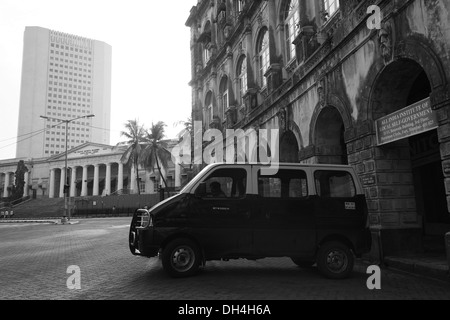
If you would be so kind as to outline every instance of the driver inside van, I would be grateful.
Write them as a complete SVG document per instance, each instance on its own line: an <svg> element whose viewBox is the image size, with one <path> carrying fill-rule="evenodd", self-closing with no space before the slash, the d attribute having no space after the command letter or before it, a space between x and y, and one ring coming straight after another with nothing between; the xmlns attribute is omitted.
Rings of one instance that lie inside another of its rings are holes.
<svg viewBox="0 0 450 320"><path fill-rule="evenodd" d="M210 184L211 194L212 192L212 197L217 198L225 198L227 197L225 193L222 191L220 183L216 181L215 181Z"/></svg>

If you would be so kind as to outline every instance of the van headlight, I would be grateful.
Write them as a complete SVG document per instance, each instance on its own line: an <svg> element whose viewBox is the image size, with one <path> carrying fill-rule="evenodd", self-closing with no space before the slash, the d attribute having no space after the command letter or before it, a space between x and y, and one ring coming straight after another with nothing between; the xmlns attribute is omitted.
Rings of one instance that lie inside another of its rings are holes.
<svg viewBox="0 0 450 320"><path fill-rule="evenodd" d="M138 211L138 221L140 221L140 227L145 228L153 226L153 221L152 216L148 210L142 209Z"/></svg>

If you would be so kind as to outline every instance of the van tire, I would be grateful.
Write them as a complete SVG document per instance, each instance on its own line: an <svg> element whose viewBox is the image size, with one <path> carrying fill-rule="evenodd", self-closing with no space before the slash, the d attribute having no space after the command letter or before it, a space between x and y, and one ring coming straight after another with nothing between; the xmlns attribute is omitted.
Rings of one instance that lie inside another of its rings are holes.
<svg viewBox="0 0 450 320"><path fill-rule="evenodd" d="M336 241L331 241L323 244L319 249L317 257L317 264L319 272L326 277L332 279L344 279L350 276L353 270L355 260L354 255L348 246L340 242Z"/></svg>
<svg viewBox="0 0 450 320"><path fill-rule="evenodd" d="M295 265L296 264L298 267L306 269L311 268L312 268L315 263L315 261L307 261L295 258L291 258L291 259Z"/></svg>
<svg viewBox="0 0 450 320"><path fill-rule="evenodd" d="M172 277L177 278L188 277L197 273L201 262L200 251L196 243L189 239L185 238L178 238L168 243L162 251L162 264L165 271Z"/></svg>

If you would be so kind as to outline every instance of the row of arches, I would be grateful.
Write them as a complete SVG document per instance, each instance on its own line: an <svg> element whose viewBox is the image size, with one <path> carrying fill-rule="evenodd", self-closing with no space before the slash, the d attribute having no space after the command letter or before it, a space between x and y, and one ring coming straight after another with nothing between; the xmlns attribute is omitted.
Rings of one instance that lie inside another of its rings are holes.
<svg viewBox="0 0 450 320"><path fill-rule="evenodd" d="M432 92L431 84L425 70L415 61L408 59L401 59L388 65L381 73L377 79L372 95L371 108L373 112L371 117L375 120L410 105L423 100L429 98ZM317 106L316 110L311 120L311 128L310 143L318 149L318 153L327 156L318 162L340 164L348 164L347 149L345 139L345 131L350 129L354 125L351 120L350 116L345 108L329 105L324 106ZM280 158L285 162L297 162L301 160L299 156L295 156L302 146L301 137L296 137L293 131L289 130L281 136L280 143Z"/></svg>
<svg viewBox="0 0 450 320"><path fill-rule="evenodd" d="M338 12L340 7L340 2L337 0L323 0L316 4L313 2L308 3L297 0L284 0L268 4L270 13L277 19L273 22L273 29L277 29L273 35L273 39L269 39L269 22L262 19L259 30L255 33L256 35L251 42L251 46L255 49L253 54L260 60L264 60L269 54L269 42L273 43L271 48L279 47L281 50L275 55L282 55L286 65L296 58L296 49L294 43L295 38L299 35L302 26L306 25L319 26L323 24ZM201 44L201 62L203 66L207 65L212 56L212 52L214 48L219 47L229 38L229 24L238 24L241 20L240 18L245 8L252 1L236 0L218 0L216 7L200 21L196 29L198 35L197 39ZM260 70L258 80L265 82L266 80L261 76L265 71ZM259 68L264 68L264 61L258 61ZM259 84L263 87L263 82Z"/></svg>
<svg viewBox="0 0 450 320"><path fill-rule="evenodd" d="M202 25L198 26L197 31L199 35L197 40L201 41L203 50L202 61L203 65L207 64L212 56L211 53L213 47L223 44L229 35L226 30L227 24L221 24L220 20L237 24L239 21L239 16L243 13L246 1L233 1L237 4L227 7L225 4L217 6L218 12L214 13L214 11L203 21ZM298 34L300 29L300 8L298 0L285 0L279 2L278 14L279 20L276 25L282 25L283 40L285 47L286 61L289 61L295 57L295 47L292 43ZM267 24L258 32L253 45L254 48L259 48L255 51L259 53L264 46L269 41L267 31Z"/></svg>
<svg viewBox="0 0 450 320"><path fill-rule="evenodd" d="M360 151L365 150L370 157L366 159L353 158L351 164L359 168L361 176L367 175L367 168L378 173L373 190L368 184L368 194L373 194L374 207L383 212L391 219L397 219L401 223L421 226L419 236L411 246L421 247L426 239L441 239L450 227L450 220L441 151L440 133L437 128L383 145L377 145L375 132L369 132L368 145L359 141ZM417 61L407 57L402 57L388 64L373 76L375 80L369 95L366 118L374 121L404 108L429 99L434 110L436 103L443 103L432 99L446 84L445 77L439 86L439 73L434 72L440 68L427 68L427 64L434 59L421 59ZM315 163L340 164L348 164L351 153L358 154L355 148L357 144L346 138L346 131L350 131L361 124L348 122L349 115L335 106L328 105L324 107L318 107L311 121L311 144L315 145L312 154ZM302 161L298 154L301 142L290 129L280 139L280 161L285 162L295 162ZM395 212L391 212L391 205L396 207ZM433 250L439 247L443 250L442 246L432 246ZM379 215L381 225L385 223Z"/></svg>
<svg viewBox="0 0 450 320"><path fill-rule="evenodd" d="M332 106L328 106L324 108L320 108L317 118L312 124L312 138L311 142L315 149L313 153L317 157L314 161L318 163L337 164L348 164L347 149L344 136L345 134L345 126L343 118L338 109ZM283 133L280 138L280 162L297 163L303 160L300 155L300 151L302 147L301 136L292 129Z"/></svg>
<svg viewBox="0 0 450 320"><path fill-rule="evenodd" d="M278 19L271 31L268 19L263 19L256 31L247 34L239 41L238 47L233 48L233 62L226 67L226 71L221 76L216 87L202 89L197 100L197 109L202 115L206 127L210 127L212 123L229 120L226 114L230 107L237 109L231 124L242 119L247 111L244 98L249 90L263 91L268 85L268 72L271 65L280 64L283 68L296 60L296 49L294 42L300 31L301 12L307 8L301 8L299 0L277 1L277 7L268 11L276 10ZM217 26L210 22L215 19L206 19L198 32L200 34L197 41L201 47L202 68L207 66L217 45ZM246 1L236 1L232 8L228 2L225 9L221 6L216 6L230 15L233 10L243 10ZM339 7L338 1L334 1L333 14ZM280 76L288 77L288 73L284 68ZM239 16L239 11L233 16Z"/></svg>

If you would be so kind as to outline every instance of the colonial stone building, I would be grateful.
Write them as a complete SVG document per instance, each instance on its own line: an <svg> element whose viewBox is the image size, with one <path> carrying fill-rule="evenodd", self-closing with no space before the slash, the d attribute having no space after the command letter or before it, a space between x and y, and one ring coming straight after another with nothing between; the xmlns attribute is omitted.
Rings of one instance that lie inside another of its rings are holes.
<svg viewBox="0 0 450 320"><path fill-rule="evenodd" d="M150 194L157 193L157 187L160 185L164 186L157 169L150 171L139 166L138 177L134 168L123 164L121 158L127 146L114 146L92 143L86 143L68 151L67 157L68 179L66 179L65 160L65 152L48 158L32 159L20 159L0 160L0 199L11 197L12 187L15 183L15 172L19 161L23 160L28 171L25 175L25 181L24 196L29 196L33 198L64 198L64 183L67 181L69 186L69 196L77 198L81 197L102 196L125 193L138 194L137 186L139 182L139 189L141 194ZM180 165L175 166L173 162L169 161L167 170L162 170L169 188L179 188L181 184L186 182L186 177L182 177ZM168 141L170 146L175 145L178 141Z"/></svg>
<svg viewBox="0 0 450 320"><path fill-rule="evenodd" d="M450 32L450 2L421 0L319 0L201 0L192 8L186 24L191 29L193 120L202 121L205 128L280 129L280 157L282 161L316 163L351 164L356 168L366 191L374 242L380 244L384 254L421 250L423 240L435 236L443 240L443 235L450 230Z"/></svg>

